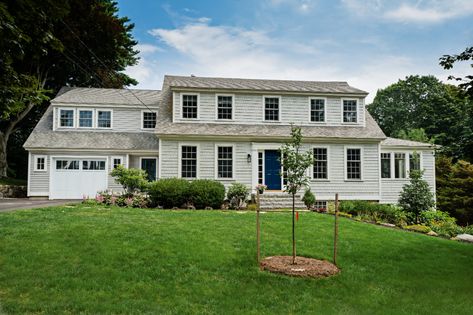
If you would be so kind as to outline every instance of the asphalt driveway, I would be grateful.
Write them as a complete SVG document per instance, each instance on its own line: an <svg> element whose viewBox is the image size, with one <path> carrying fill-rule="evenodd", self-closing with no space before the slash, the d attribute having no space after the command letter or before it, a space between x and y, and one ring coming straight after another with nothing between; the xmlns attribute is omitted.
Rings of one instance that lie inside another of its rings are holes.
<svg viewBox="0 0 473 315"><path fill-rule="evenodd" d="M64 205L64 204L81 202L78 200L39 200L24 198L14 198L10 199L0 199L0 212L12 211L13 210L25 209L40 208L44 207Z"/></svg>

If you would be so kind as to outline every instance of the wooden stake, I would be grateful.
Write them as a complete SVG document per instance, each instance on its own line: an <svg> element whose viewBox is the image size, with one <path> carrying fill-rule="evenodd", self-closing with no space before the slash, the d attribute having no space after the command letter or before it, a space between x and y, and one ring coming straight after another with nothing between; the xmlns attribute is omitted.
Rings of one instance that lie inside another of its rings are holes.
<svg viewBox="0 0 473 315"><path fill-rule="evenodd" d="M337 192L335 195L335 215L334 234L334 245L333 262L336 266L337 265L336 261L337 255L337 249L338 231L338 216L339 200L339 196Z"/></svg>
<svg viewBox="0 0 473 315"><path fill-rule="evenodd" d="M256 219L256 228L257 254L257 261L259 267L260 261L260 217L259 219L260 213L260 200L259 191L257 191L257 200Z"/></svg>

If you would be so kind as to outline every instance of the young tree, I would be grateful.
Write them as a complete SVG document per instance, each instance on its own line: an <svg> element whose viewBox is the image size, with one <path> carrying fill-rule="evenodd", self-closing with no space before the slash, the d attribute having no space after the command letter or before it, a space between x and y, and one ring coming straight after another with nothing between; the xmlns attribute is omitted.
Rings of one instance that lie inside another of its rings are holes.
<svg viewBox="0 0 473 315"><path fill-rule="evenodd" d="M422 211L427 211L435 206L434 197L432 192L427 182L422 178L423 172L418 170L413 170L409 173L410 177L410 182L403 186L399 199L399 206L403 208L406 212L414 214L416 223L418 223L419 216Z"/></svg>
<svg viewBox="0 0 473 315"><path fill-rule="evenodd" d="M284 171L283 175L286 181L285 191L292 195L292 247L293 265L295 262L296 253L295 240L295 196L302 188L308 185L309 179L306 171L313 163L313 157L311 152L301 152L302 140L303 138L301 128L297 127L291 126L291 140L284 144L280 150L281 156L281 164Z"/></svg>

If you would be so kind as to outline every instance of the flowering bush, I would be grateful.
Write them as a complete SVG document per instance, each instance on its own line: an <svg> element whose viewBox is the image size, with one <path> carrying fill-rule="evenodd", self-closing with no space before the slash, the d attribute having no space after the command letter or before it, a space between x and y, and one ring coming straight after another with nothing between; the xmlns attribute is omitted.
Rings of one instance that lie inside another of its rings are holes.
<svg viewBox="0 0 473 315"><path fill-rule="evenodd" d="M259 184L255 186L256 190L261 191L263 191L267 189L267 186L263 184Z"/></svg>
<svg viewBox="0 0 473 315"><path fill-rule="evenodd" d="M90 204L96 204L113 205L121 207L142 208L147 208L150 204L149 197L143 194L137 193L131 194L133 195L127 194L118 194L105 191L107 192L101 192L96 195L94 199L90 199L85 196L83 198L83 203Z"/></svg>

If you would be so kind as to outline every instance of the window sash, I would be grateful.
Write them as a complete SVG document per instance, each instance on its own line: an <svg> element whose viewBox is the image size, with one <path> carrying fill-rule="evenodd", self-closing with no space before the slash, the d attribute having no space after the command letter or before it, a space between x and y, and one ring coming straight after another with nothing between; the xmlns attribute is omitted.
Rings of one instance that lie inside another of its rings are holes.
<svg viewBox="0 0 473 315"><path fill-rule="evenodd" d="M226 120L230 120L232 119L233 103L233 97L231 96L217 96L217 118L219 119Z"/></svg>
<svg viewBox="0 0 473 315"><path fill-rule="evenodd" d="M59 170L79 170L79 160L56 160L56 169Z"/></svg>
<svg viewBox="0 0 473 315"><path fill-rule="evenodd" d="M343 100L343 122L346 123L357 123L357 101L355 100Z"/></svg>
<svg viewBox="0 0 473 315"><path fill-rule="evenodd" d="M406 164L405 153L395 153L394 156L394 162L395 174L395 178L406 178Z"/></svg>
<svg viewBox="0 0 473 315"><path fill-rule="evenodd" d="M114 169L118 167L120 165L122 165L122 158L113 158L112 163L112 168Z"/></svg>
<svg viewBox="0 0 473 315"><path fill-rule="evenodd" d="M143 112L143 128L146 129L151 129L155 128L156 124L157 114L154 112Z"/></svg>
<svg viewBox="0 0 473 315"><path fill-rule="evenodd" d="M265 121L279 121L279 98L275 97L265 97Z"/></svg>
<svg viewBox="0 0 473 315"><path fill-rule="evenodd" d="M101 160L83 160L82 163L82 169L85 170L105 170L105 161Z"/></svg>
<svg viewBox="0 0 473 315"><path fill-rule="evenodd" d="M181 177L184 178L196 178L197 176L197 147L195 146L182 146L181 149Z"/></svg>
<svg viewBox="0 0 473 315"><path fill-rule="evenodd" d="M74 127L74 110L70 109L61 109L60 112L60 127Z"/></svg>
<svg viewBox="0 0 473 315"><path fill-rule="evenodd" d="M391 153L381 153L381 178L391 178Z"/></svg>
<svg viewBox="0 0 473 315"><path fill-rule="evenodd" d="M191 95L185 94L183 95L182 96L182 118L189 119L194 119L198 118L198 96L196 95Z"/></svg>
<svg viewBox="0 0 473 315"><path fill-rule="evenodd" d="M328 179L328 149L326 148L314 148L313 151L314 160L313 165L313 178L316 179Z"/></svg>
<svg viewBox="0 0 473 315"><path fill-rule="evenodd" d="M353 179L361 180L362 171L361 168L361 149L351 148L350 148L346 150L346 176L348 180Z"/></svg>
<svg viewBox="0 0 473 315"><path fill-rule="evenodd" d="M46 161L45 157L36 157L35 168L35 170L40 171L42 171L46 169Z"/></svg>
<svg viewBox="0 0 473 315"><path fill-rule="evenodd" d="M317 210L322 211L327 210L327 201L316 201L314 204L314 209Z"/></svg>
<svg viewBox="0 0 473 315"><path fill-rule="evenodd" d="M111 111L98 111L97 116L97 127L100 128L111 128Z"/></svg>
<svg viewBox="0 0 473 315"><path fill-rule="evenodd" d="M93 111L89 110L79 110L79 127L89 128L93 127Z"/></svg>
<svg viewBox="0 0 473 315"><path fill-rule="evenodd" d="M233 178L233 147L229 146L219 146L217 150L217 177L220 178Z"/></svg>
<svg viewBox="0 0 473 315"><path fill-rule="evenodd" d="M409 167L410 171L415 170L421 170L421 158L419 153L410 153L409 156Z"/></svg>
<svg viewBox="0 0 473 315"><path fill-rule="evenodd" d="M312 122L325 122L325 100L323 99L311 99L311 103L310 105L311 107L310 118Z"/></svg>

